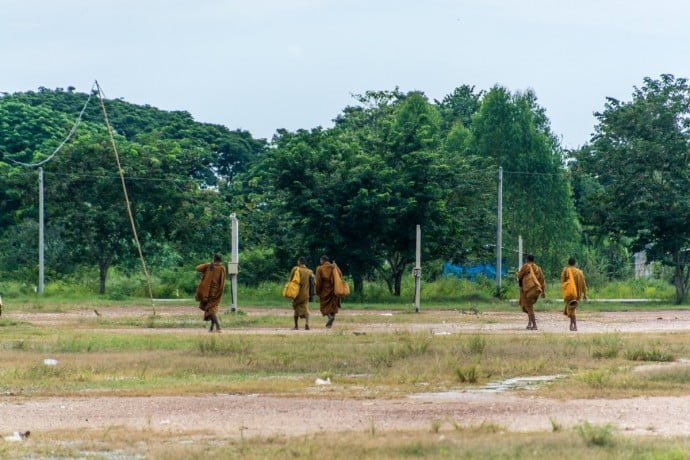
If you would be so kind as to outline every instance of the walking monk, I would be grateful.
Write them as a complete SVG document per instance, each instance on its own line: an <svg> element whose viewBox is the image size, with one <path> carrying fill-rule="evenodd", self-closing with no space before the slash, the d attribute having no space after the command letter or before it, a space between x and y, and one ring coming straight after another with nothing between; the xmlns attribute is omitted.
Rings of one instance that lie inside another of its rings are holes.
<svg viewBox="0 0 690 460"><path fill-rule="evenodd" d="M523 310L528 316L528 321L527 330L537 330L535 315L534 310L534 305L537 301L540 295L544 298L545 296L546 285L542 269L534 262L534 257L531 253L526 256L527 261L520 269L517 275L518 281L520 288L520 294L519 303Z"/></svg>
<svg viewBox="0 0 690 460"><path fill-rule="evenodd" d="M311 284L312 286L314 276L312 271L306 265L306 257L299 257L297 264L291 271L290 276L290 280L293 279L296 270L299 270L300 282L298 295L292 300L292 304L294 312L294 329L298 331L298 318L305 318L305 330L310 330L309 323L309 304L311 292Z"/></svg>
<svg viewBox="0 0 690 460"><path fill-rule="evenodd" d="M333 279L333 271L340 269L330 262L329 259L325 254L320 259L321 265L318 266L316 272L316 293L319 297L320 301L320 310L323 316L327 316L328 320L326 324L326 328L331 328L333 324L336 315L340 308L340 298L335 295Z"/></svg>
<svg viewBox="0 0 690 460"><path fill-rule="evenodd" d="M196 271L202 273L202 278L197 289L195 299L200 302L199 308L204 311L204 321L211 321L211 326L208 332L213 332L215 326L216 332L220 333L221 329L217 315L220 309L220 305L224 290L226 275L226 269L222 263L222 259L219 254L215 254L212 263L204 263L197 266Z"/></svg>
<svg viewBox="0 0 690 460"><path fill-rule="evenodd" d="M568 266L564 268L561 278L562 291L565 303L564 314L570 318L570 331L577 331L576 318L576 309L579 303L583 299L587 300L587 288L585 278L583 272L576 267L577 263L575 258L571 257L568 261Z"/></svg>

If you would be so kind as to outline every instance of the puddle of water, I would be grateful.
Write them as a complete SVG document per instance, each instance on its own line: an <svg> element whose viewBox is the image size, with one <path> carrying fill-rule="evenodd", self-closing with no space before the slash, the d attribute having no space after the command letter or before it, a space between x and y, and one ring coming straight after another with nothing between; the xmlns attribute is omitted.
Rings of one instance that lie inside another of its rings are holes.
<svg viewBox="0 0 690 460"><path fill-rule="evenodd" d="M463 390L456 390L443 392L427 393L419 393L410 395L411 398L420 399L461 399L469 393L499 393L514 390L534 390L541 384L553 381L565 377L561 374L556 375L539 376L525 377L517 377L500 381L489 382L482 387Z"/></svg>
<svg viewBox="0 0 690 460"><path fill-rule="evenodd" d="M528 389L536 389L541 384L565 377L559 373L558 375L523 377L518 377L505 380L487 383L484 387L471 391L487 392L491 393L496 392L502 392L511 390Z"/></svg>

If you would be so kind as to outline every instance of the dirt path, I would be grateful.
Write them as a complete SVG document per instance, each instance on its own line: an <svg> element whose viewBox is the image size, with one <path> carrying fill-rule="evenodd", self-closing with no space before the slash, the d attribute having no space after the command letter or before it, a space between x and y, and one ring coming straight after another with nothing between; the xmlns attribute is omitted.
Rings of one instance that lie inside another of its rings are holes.
<svg viewBox="0 0 690 460"><path fill-rule="evenodd" d="M423 312L414 323L411 315L394 311L377 311L347 310L340 313L333 331L325 329L319 316L313 319L311 332L300 331L296 333L320 334L344 330L348 332L380 333L400 331L428 331L438 334L448 334L472 332L491 333L506 333L525 332L526 316L519 312L489 312L476 315L440 310ZM690 310L666 310L635 312L588 312L583 309L578 318L579 333L648 333L690 331ZM86 320L97 319L93 309L68 311L63 313L9 312L6 317L23 321L39 326L78 325ZM231 334L278 334L291 333L291 311L284 309L249 309L244 310L249 317L271 315L285 318L285 327L256 327L226 328L225 332ZM135 327L111 328L93 328L92 331L127 333L173 333L200 334L205 332L205 325L200 319L198 328L157 328ZM567 332L568 320L560 312L537 312L537 320L540 332ZM138 307L109 307L98 312L105 318L140 317L142 325L146 324L151 310ZM194 309L183 307L168 307L157 310L160 317L174 317L195 313Z"/></svg>
<svg viewBox="0 0 690 460"><path fill-rule="evenodd" d="M0 399L0 433L24 430L37 432L64 429L106 428L120 426L132 429L149 428L155 430L178 432L201 430L225 436L258 436L281 435L294 436L325 431L364 430L424 429L430 429L432 421L436 420L456 422L463 425L474 425L485 421L499 424L513 431L551 430L551 419L566 427L587 421L598 424L609 423L626 432L671 435L686 435L690 429L690 396L623 399L619 400L577 400L563 401L540 398L525 394L489 394L466 392L447 396L420 395L398 400L330 400L322 398L285 398L255 395L222 395L191 397L123 397Z"/></svg>

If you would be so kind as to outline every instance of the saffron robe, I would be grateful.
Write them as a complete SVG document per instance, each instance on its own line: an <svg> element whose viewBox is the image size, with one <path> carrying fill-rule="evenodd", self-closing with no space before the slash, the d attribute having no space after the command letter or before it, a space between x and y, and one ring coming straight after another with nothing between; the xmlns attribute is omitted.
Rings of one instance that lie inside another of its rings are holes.
<svg viewBox="0 0 690 460"><path fill-rule="evenodd" d="M533 307L540 295L544 294L546 287L545 280L542 269L536 264L532 262L528 262L523 265L517 275L520 287L520 295L519 304L524 312L529 314L533 312Z"/></svg>
<svg viewBox="0 0 690 460"><path fill-rule="evenodd" d="M326 316L332 314L337 314L340 308L340 298L335 295L333 280L333 270L339 270L336 266L329 262L327 262L317 267L315 278L316 278L316 293L319 297L320 303L320 310L323 316Z"/></svg>
<svg viewBox="0 0 690 460"><path fill-rule="evenodd" d="M571 317L574 313L581 299L586 295L587 291L586 281L583 272L579 269L573 266L565 267L561 275L561 285L565 304L564 311L564 315Z"/></svg>
<svg viewBox="0 0 690 460"><path fill-rule="evenodd" d="M222 263L205 263L197 266L196 271L203 273L202 278L197 288L195 299L200 302L199 308L204 311L204 321L209 321L212 314L216 314L219 312L225 285L226 273L226 269Z"/></svg>
<svg viewBox="0 0 690 460"><path fill-rule="evenodd" d="M304 318L309 315L310 286L311 278L314 272L304 265L295 266L291 271L289 280L293 278L295 270L299 270L300 276L300 286L298 295L292 300L292 305L294 310L294 314L299 317Z"/></svg>

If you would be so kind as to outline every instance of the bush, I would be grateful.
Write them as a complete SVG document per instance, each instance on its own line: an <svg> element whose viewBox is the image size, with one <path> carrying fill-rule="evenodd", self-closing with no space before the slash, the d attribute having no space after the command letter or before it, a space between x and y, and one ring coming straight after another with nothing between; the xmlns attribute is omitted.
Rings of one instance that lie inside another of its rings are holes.
<svg viewBox="0 0 690 460"><path fill-rule="evenodd" d="M606 334L600 338L595 338L593 341L593 347L591 351L591 357L599 359L603 358L610 359L617 358L621 348L621 341L619 336L617 335Z"/></svg>
<svg viewBox="0 0 690 460"><path fill-rule="evenodd" d="M625 352L626 359L633 361L645 361L668 362L673 361L674 357L672 353L655 348L650 348L638 347Z"/></svg>
<svg viewBox="0 0 690 460"><path fill-rule="evenodd" d="M585 443L589 446L608 447L613 446L615 441L613 433L613 428L610 424L604 425L596 425L586 422L583 424L575 427L576 432Z"/></svg>

